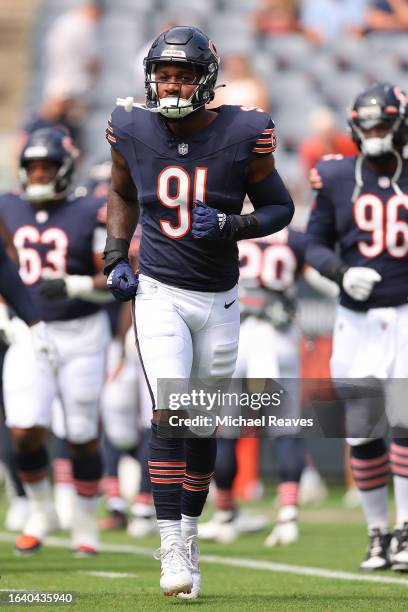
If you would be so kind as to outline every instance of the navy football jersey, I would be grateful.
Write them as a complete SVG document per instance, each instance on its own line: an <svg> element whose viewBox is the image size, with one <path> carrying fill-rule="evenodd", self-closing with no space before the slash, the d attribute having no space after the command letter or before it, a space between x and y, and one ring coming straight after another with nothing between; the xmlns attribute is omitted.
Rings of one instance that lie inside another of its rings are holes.
<svg viewBox="0 0 408 612"><path fill-rule="evenodd" d="M42 278L58 278L66 274L94 276L96 272L93 260L93 240L94 232L99 223L98 213L106 201L92 198L73 198L60 203L52 203L48 209L39 210L15 193L8 193L0 196L0 215L7 225L19 254L20 272L23 281L28 288L40 312L41 318L46 321L68 320L92 314L100 309L99 305L77 299L47 299L41 296L40 289Z"/></svg>
<svg viewBox="0 0 408 612"><path fill-rule="evenodd" d="M240 299L241 311L244 316L251 315L270 319L276 326L276 315L279 314L279 319L287 323L293 318L296 307L295 301L296 281L304 266L306 245L306 235L302 232L288 228L284 229L270 236L256 239L239 241L240 271Z"/></svg>
<svg viewBox="0 0 408 612"><path fill-rule="evenodd" d="M341 262L349 267L362 266L375 269L382 276L382 280L374 285L373 291L367 301L361 302L355 301L342 290L339 303L351 309L364 311L370 308L395 306L407 303L408 291L408 162L404 161L398 184L402 194L395 193L388 176L381 176L371 171L363 161L362 170L363 185L354 204L352 198L356 186L355 171L357 157L346 158L322 161L317 165L317 169L322 178L323 186L319 191L311 213L307 231L310 248L317 245L323 247L318 257L312 257L313 249L308 250L308 262L320 271L330 261Z"/></svg>
<svg viewBox="0 0 408 612"><path fill-rule="evenodd" d="M108 124L107 133L108 142L124 159L137 189L141 213L142 235L140 253L140 272L168 284L191 290L212 291L226 291L237 283L239 272L238 248L235 241L194 239L191 233L191 213L194 201L199 200L226 213L240 214L246 191L246 169L248 162L258 156L270 154L276 147L274 125L269 115L262 111L226 105L215 109L219 115L211 124L193 136L179 138L171 132L162 118L141 106L128 113L120 106L115 109Z"/></svg>

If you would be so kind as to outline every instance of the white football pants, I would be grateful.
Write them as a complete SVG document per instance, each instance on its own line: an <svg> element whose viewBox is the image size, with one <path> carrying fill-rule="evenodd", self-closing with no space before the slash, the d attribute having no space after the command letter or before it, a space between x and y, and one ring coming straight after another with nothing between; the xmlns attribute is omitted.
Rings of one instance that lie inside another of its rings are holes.
<svg viewBox="0 0 408 612"><path fill-rule="evenodd" d="M60 360L58 371L54 373L46 360L39 359L32 347L30 333L26 325L20 319L13 319L16 340L7 351L3 368L4 398L7 423L8 427L27 428L38 426L49 428L52 421L52 406L55 398L59 397L63 407L67 438L70 442L81 444L96 438L98 434L99 400L104 380L105 355L110 336L109 323L106 313L100 312L92 315L68 321L49 322L47 327L57 347Z"/></svg>
<svg viewBox="0 0 408 612"><path fill-rule="evenodd" d="M187 290L167 285L141 274L135 304L135 324L142 364L144 369L150 390L154 409L165 409L168 407L157 405L157 382L159 378L176 379L185 379L196 378L215 381L232 377L235 367L238 348L240 320L237 286L225 292L204 292Z"/></svg>
<svg viewBox="0 0 408 612"><path fill-rule="evenodd" d="M400 307L371 309L366 312L356 312L338 305L334 328L332 355L330 365L332 378L375 378L384 381L384 385L388 423L392 426L408 427L408 411L406 407L406 399L408 392L408 304ZM370 402L366 400L358 416L349 405L347 412L348 430L352 429L358 432L360 420L362 428L370 417ZM371 438L355 436L347 439L351 445L359 445L368 442L375 437L381 437L381 423L374 423Z"/></svg>

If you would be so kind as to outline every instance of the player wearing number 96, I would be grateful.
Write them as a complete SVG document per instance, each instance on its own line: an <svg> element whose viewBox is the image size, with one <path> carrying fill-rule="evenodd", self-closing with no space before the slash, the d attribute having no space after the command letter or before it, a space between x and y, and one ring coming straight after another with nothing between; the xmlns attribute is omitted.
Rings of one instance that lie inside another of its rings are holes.
<svg viewBox="0 0 408 612"><path fill-rule="evenodd" d="M6 355L4 366L4 396L7 424L11 428L18 466L30 503L29 519L16 543L17 552L32 553L40 547L47 530L55 526L51 491L47 476L48 463L45 443L52 416L52 405L58 394L64 409L67 440L70 444L74 479L77 493L72 532L72 547L82 554L90 554L98 549L96 513L98 485L102 469L97 440L99 423L98 404L104 378L105 349L109 340L109 327L106 314L101 309L101 303L110 298L102 271L102 252L106 237L106 228L99 225L98 214L106 201L89 197L79 198L70 195L76 152L66 132L55 128L37 130L31 135L22 152L20 162L20 192L6 194L0 197L0 213L12 237L20 258L20 274L43 320L47 322L50 335L58 350L58 362L53 372L47 364L38 359L28 345L25 325L19 318L12 319L14 340Z"/></svg>
<svg viewBox="0 0 408 612"><path fill-rule="evenodd" d="M407 379L408 372L408 163L402 156L403 147L408 143L407 97L399 88L388 83L379 83L371 86L356 97L349 114L349 123L352 135L360 150L359 156L321 161L312 177L320 183L308 227L307 261L323 274L337 282L342 290L334 330L331 364L332 376L336 378L356 378ZM360 401L363 414L354 407L348 406L347 421L352 469L360 492L369 534L369 547L360 568L370 570L390 567L397 570L408 570L408 440L392 430L391 463L389 467L387 450L381 432L370 435L354 427L355 417L366 424L373 412L373 403ZM386 407L390 426L408 426L398 415L406 390L397 392L395 382L387 386ZM387 483L390 466L393 476L396 504L396 527L391 541L387 512Z"/></svg>
<svg viewBox="0 0 408 612"><path fill-rule="evenodd" d="M204 505L215 460L216 447L214 438L164 439L158 436L157 422L168 417L168 407L157 403L157 379L162 377L187 379L193 377L215 381L230 377L234 370L239 338L239 314L237 287L239 272L237 240L268 235L285 227L291 220L294 210L292 200L275 168L272 154L276 147L275 128L270 116L261 110L228 105L209 110L205 107L213 98L220 60L212 42L197 28L179 26L160 34L151 47L145 61L146 105L118 107L113 111L106 134L112 149L112 187L108 202L108 237L105 253L106 272L112 292L119 299L131 299L136 293L137 278L128 262L128 247L141 211L142 234L135 318L140 352L151 394L154 412L150 453L151 482L161 537L162 591L196 598L200 587L197 542L197 521ZM240 215L246 193L256 209L251 215Z"/></svg>

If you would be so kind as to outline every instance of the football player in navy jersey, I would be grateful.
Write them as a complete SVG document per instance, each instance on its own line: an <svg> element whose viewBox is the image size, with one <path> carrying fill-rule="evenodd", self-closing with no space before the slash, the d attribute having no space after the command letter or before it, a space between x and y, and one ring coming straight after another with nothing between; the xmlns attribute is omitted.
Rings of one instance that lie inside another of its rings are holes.
<svg viewBox="0 0 408 612"><path fill-rule="evenodd" d="M21 536L16 541L17 552L28 553L38 550L47 531L54 522L50 483L47 477L48 462L45 441L47 430L50 426L53 401L58 395L63 405L67 438L70 444L77 497L72 532L72 546L79 554L93 554L98 548L96 513L98 485L101 474L101 463L98 447L98 403L104 377L105 348L109 339L108 321L100 306L110 295L105 289L101 253L105 239L105 229L99 226L98 213L104 201L91 198L71 198L69 194L76 150L66 132L53 128L35 131L24 146L20 162L21 195L13 192L0 197L0 213L12 237L20 257L20 274L41 316L47 323L58 353L58 359L53 370L44 362L37 359L27 344L26 326L19 318L13 318L14 341L7 353L4 366L4 396L7 424L11 428L19 470L30 502L30 516Z"/></svg>
<svg viewBox="0 0 408 612"><path fill-rule="evenodd" d="M158 435L157 423L169 415L168 406L157 405L157 378L164 377L188 379L193 376L215 381L232 376L237 355L239 328L239 309L237 297L238 263L237 240L271 234L285 227L291 220L294 210L292 200L275 168L272 154L276 146L274 125L269 115L260 110L227 105L209 111L205 105L213 99L220 59L212 42L197 28L180 26L163 32L153 43L145 60L146 106L135 105L127 98L113 113L107 129L107 137L112 149L112 186L108 202L108 238L105 251L105 270L108 275L108 285L118 300L130 300L136 296L136 329L141 358L150 388L154 411L149 464L154 499L161 539L161 588L165 593L196 598L200 587L197 540L197 522L206 499L216 453L216 443L214 438L164 439ZM139 276L128 263L128 247L139 217L140 206L142 233ZM241 216L243 200L247 192L256 212Z"/></svg>
<svg viewBox="0 0 408 612"><path fill-rule="evenodd" d="M323 274L337 282L340 287L340 299L334 331L331 370L333 378L352 378L405 379L408 374L408 301L408 163L402 156L403 146L408 143L407 98L399 88L388 83L379 83L371 86L356 97L349 115L349 123L353 137L360 150L359 156L346 158L337 157L319 163L312 178L319 188L308 226L309 244L306 259ZM361 564L362 569L372 570L390 567L396 570L408 570L408 440L393 433L389 456L382 434L374 429L371 436L365 436L359 428L349 439L352 471L361 495L363 509L368 526L369 544L366 557ZM387 484L390 467L393 477L396 505L396 523L394 535L390 536L387 502ZM404 425L389 416L398 411L398 402L393 393L386 393L386 407L391 425ZM373 408L371 401L362 423L366 422ZM356 409L350 407L349 425Z"/></svg>

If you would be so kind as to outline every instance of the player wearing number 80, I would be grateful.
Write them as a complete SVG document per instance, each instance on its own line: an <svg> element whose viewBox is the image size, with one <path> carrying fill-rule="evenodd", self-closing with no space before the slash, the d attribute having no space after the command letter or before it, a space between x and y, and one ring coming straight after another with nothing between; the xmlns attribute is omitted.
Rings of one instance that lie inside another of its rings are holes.
<svg viewBox="0 0 408 612"><path fill-rule="evenodd" d="M210 438L185 440L160 438L157 431L158 411L165 418L168 406L157 405L157 379L161 377L217 380L230 377L234 371L238 345L239 317L237 286L239 267L237 240L268 235L285 227L293 216L293 203L275 168L272 154L276 146L274 125L269 115L258 109L243 109L238 106L224 106L209 110L204 106L213 99L219 61L214 45L200 30L190 27L175 27L161 34L153 44L145 60L146 106L115 108L107 129L107 138L112 148L112 189L108 202L108 239L105 251L108 283L117 299L130 299L136 294L136 327L141 356L152 396L154 410L150 459L152 489L161 534L162 590L169 595L191 590L192 598L198 595L200 579L198 566L197 521L204 505L215 460L215 440ZM128 262L128 247L139 216L139 204L142 211L142 232L139 282ZM240 213L247 192L256 211L245 216Z"/></svg>
<svg viewBox="0 0 408 612"><path fill-rule="evenodd" d="M13 319L15 339L7 353L4 366L4 394L7 422L12 431L18 466L30 503L30 515L22 535L17 539L16 546L19 553L31 553L39 548L47 531L55 525L51 493L47 470L46 435L51 423L54 398L58 395L63 405L67 438L71 449L74 479L77 493L72 532L72 547L82 554L91 554L98 549L96 511L98 484L102 470L97 441L99 424L98 403L104 377L105 348L109 340L109 325L101 304L111 297L106 290L101 256L107 230L99 224L98 215L105 201L89 197L77 198L70 195L75 156L75 150L68 135L59 129L49 128L36 131L30 137L22 153L20 163L21 195L13 193L0 197L0 213L13 237L20 259L20 273L43 319L47 321L50 334L58 350L58 362L54 371L35 357L27 343L25 325L18 319Z"/></svg>
<svg viewBox="0 0 408 612"><path fill-rule="evenodd" d="M320 184L308 227L309 244L306 257L310 264L340 285L341 295L334 331L331 364L332 376L336 378L408 378L408 162L402 158L402 149L408 143L407 97L399 88L387 83L370 86L356 98L349 115L349 123L353 137L360 150L360 156L319 162L314 177ZM408 570L408 439L393 435L390 457L395 489L397 523L389 554L388 548L390 541L387 511L387 484L389 468L388 456L384 440L356 436L365 434L355 432L348 440L351 446L351 465L360 494L369 531L369 547L361 568L370 570L388 568ZM392 415L399 407L404 393L399 392L399 400L394 393L387 393L387 414ZM372 408L369 402L361 421L366 422ZM348 415L348 428L353 421L354 408ZM404 425L400 422L389 416L391 425ZM334 249L336 242L339 246L338 255Z"/></svg>

